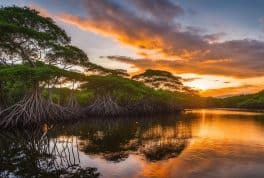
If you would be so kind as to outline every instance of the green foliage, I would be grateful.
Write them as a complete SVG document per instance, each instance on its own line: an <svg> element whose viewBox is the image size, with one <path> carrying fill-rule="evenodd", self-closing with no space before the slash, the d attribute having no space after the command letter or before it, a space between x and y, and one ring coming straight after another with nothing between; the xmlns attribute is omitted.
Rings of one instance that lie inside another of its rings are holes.
<svg viewBox="0 0 264 178"><path fill-rule="evenodd" d="M264 108L264 91L254 94L237 96L221 99L200 97L195 91L183 85L182 78L175 76L170 72L158 70L147 70L143 73L132 77L133 79L123 78L128 75L125 71L108 69L90 62L85 52L74 46L70 45L70 37L66 34L64 30L57 26L51 18L43 17L35 10L25 7L1 7L0 11L0 106L2 107L4 98L9 102L5 105L13 104L26 95L28 91L34 87L39 87L41 83L44 89L43 95L47 98L51 97L52 101L66 106L68 100L75 94L78 102L82 105L89 105L93 99L104 96L108 96L123 107L132 108L136 105L139 107L147 107L151 106L152 110L147 110L153 112L160 108L181 108L208 107L228 107L251 108ZM56 85L68 81L78 81L82 83L80 88L73 90L66 88L56 88ZM65 70L66 66L74 66L84 67L87 72L92 72L100 75L87 76L77 72Z"/></svg>
<svg viewBox="0 0 264 178"><path fill-rule="evenodd" d="M264 107L264 91L262 91L255 94L242 95L230 97L218 100L218 105L222 107L229 107L246 108L263 109Z"/></svg>
<svg viewBox="0 0 264 178"><path fill-rule="evenodd" d="M64 65L65 67L68 65L72 65L83 66L88 63L89 63L89 60L85 52L84 52L80 49L74 46L69 45L65 46L60 46L56 45L58 46L54 46L54 50L49 53L48 52L47 58L49 59L49 63L56 64Z"/></svg>
<svg viewBox="0 0 264 178"><path fill-rule="evenodd" d="M36 81L39 82L44 81L48 81L56 77L64 77L70 80L84 80L87 78L84 75L76 72L73 72L61 69L55 66L45 64L41 62L36 62L36 67L32 68L31 66L27 64L23 64L3 66L0 67L0 80L3 81L22 81L32 83L32 81Z"/></svg>
<svg viewBox="0 0 264 178"><path fill-rule="evenodd" d="M108 95L113 96L119 100L121 102L126 102L139 100L143 98L145 96L154 91L154 90L146 86L142 83L128 79L117 76L111 75L109 76L91 76L87 77L87 83L82 85L81 88L84 88L93 92L95 96L104 95Z"/></svg>
<svg viewBox="0 0 264 178"><path fill-rule="evenodd" d="M84 90L78 91L80 90L76 91L76 96L77 100L80 105L87 105L92 98L93 96L93 92L92 92L88 90L86 90L82 91Z"/></svg>
<svg viewBox="0 0 264 178"><path fill-rule="evenodd" d="M41 52L45 50L52 51L53 47L58 45L63 46L69 44L70 39L67 35L64 30L57 26L51 18L43 17L35 10L25 7L23 8L14 6L12 7L0 7L0 34L1 32L0 41L0 54L2 58L7 56L13 58L18 58L25 62L30 63L33 67L35 61L40 59L40 58L44 59L41 54L46 54ZM7 62L8 58L4 61Z"/></svg>
<svg viewBox="0 0 264 178"><path fill-rule="evenodd" d="M27 93L28 89L28 85L27 87L26 82L18 81L5 81L2 86L1 89L2 90L1 95L1 104L9 105L19 101L19 100L23 98L23 96Z"/></svg>
<svg viewBox="0 0 264 178"><path fill-rule="evenodd" d="M109 69L103 67L99 65L89 62L85 63L84 62L82 66L85 67L87 72L97 73L99 75L113 75L127 77L129 76L126 71L118 69L117 70Z"/></svg>
<svg viewBox="0 0 264 178"><path fill-rule="evenodd" d="M54 88L44 89L43 92L43 96L46 98L50 97L49 96L49 92L50 94L51 100L56 103L62 104L64 105L66 104L68 100L70 95L71 95L72 91L71 89L65 87L63 88Z"/></svg>
<svg viewBox="0 0 264 178"><path fill-rule="evenodd" d="M27 7L22 8L15 6L11 7L2 7L0 10L0 21L9 25L12 26L16 27L22 31L25 30L32 30L32 32L35 32L39 34L46 34L47 37L49 37L49 40L53 40L53 42L60 43L62 43L61 44L70 42L70 38L67 35L64 30L57 26L51 18L40 16L38 11L31 9Z"/></svg>
<svg viewBox="0 0 264 178"><path fill-rule="evenodd" d="M124 105L134 103L142 102L146 102L152 105L159 106L169 105L173 106L177 106L178 108L182 108L189 107L200 104L201 97L197 95L192 95L187 93L177 92L172 92L164 90L156 90L143 84L144 83L112 75L110 76L88 76L88 82L82 85L81 88L92 92L94 97L99 96L110 96L114 98L119 104ZM192 103L188 102L190 101L195 101Z"/></svg>

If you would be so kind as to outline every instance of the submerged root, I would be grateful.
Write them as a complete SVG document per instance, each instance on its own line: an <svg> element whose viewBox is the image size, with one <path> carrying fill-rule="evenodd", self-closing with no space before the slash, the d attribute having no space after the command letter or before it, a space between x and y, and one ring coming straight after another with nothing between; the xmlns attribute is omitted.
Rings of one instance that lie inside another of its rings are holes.
<svg viewBox="0 0 264 178"><path fill-rule="evenodd" d="M118 105L116 101L113 100L111 96L100 96L102 97L97 97L91 105L87 107L88 112L92 115L103 116L115 116L124 114L126 110L125 108Z"/></svg>
<svg viewBox="0 0 264 178"><path fill-rule="evenodd" d="M44 98L39 90L35 90L31 95L27 96L23 99L17 103L1 111L0 114L1 121L0 122L0 126L6 127L19 125L37 124L45 122L52 120L56 120L64 118L67 116L69 116L70 112L65 108L55 103L50 100L47 100Z"/></svg>

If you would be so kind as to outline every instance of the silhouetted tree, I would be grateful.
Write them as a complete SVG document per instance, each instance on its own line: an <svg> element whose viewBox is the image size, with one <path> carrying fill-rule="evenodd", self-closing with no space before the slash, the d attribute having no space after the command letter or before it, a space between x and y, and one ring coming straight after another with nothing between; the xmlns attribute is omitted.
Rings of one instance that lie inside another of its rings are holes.
<svg viewBox="0 0 264 178"><path fill-rule="evenodd" d="M80 65L88 62L88 57L84 52L76 47L70 45L70 37L66 34L64 30L57 26L51 18L40 16L38 11L25 7L24 8L13 6L15 7L0 7L0 55L2 67L0 72L4 76L0 82L7 81L4 77L18 81L24 81L29 87L30 94L14 105L2 111L0 114L4 118L1 123L6 122L5 125L16 123L19 121L24 121L24 123L30 123L33 121L36 123L48 119L54 119L51 117L63 116L64 109L50 100L46 101L42 95L41 86L44 82L48 82L49 85L52 78L62 79L74 79L73 82L77 81L76 76L79 73L70 73L55 67L49 64L57 64L64 67L74 65ZM39 61L42 61L48 65L40 64ZM69 106L73 106L71 99ZM17 63L22 63L25 65L17 65Z"/></svg>
<svg viewBox="0 0 264 178"><path fill-rule="evenodd" d="M132 79L143 82L145 84L156 89L162 89L172 91L177 91L181 92L194 93L195 91L188 87L184 86L182 82L182 78L174 75L169 72L160 70L153 70L149 69L144 72L144 73L137 75L133 76Z"/></svg>
<svg viewBox="0 0 264 178"><path fill-rule="evenodd" d="M24 62L30 63L31 66L35 66L35 62L39 60L46 60L45 55L59 46L67 46L70 42L70 37L66 34L64 30L57 26L51 18L45 17L40 16L38 11L31 9L27 7L22 8L14 6L15 7L1 7L0 10L0 53L2 63L6 63L10 62L9 59L13 60L16 59Z"/></svg>

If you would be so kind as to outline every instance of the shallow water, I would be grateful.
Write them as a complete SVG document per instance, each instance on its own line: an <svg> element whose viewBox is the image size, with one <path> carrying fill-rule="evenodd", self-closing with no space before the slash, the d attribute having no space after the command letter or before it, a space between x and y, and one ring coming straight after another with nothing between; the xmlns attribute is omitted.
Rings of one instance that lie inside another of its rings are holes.
<svg viewBox="0 0 264 178"><path fill-rule="evenodd" d="M56 177L60 176L93 177L186 177L264 177L264 113L210 109L212 110L205 110L193 110L180 114L161 117L156 117L112 120L91 119L63 125L46 126L30 131L14 130L10 132L4 131L0 132L0 177Z"/></svg>

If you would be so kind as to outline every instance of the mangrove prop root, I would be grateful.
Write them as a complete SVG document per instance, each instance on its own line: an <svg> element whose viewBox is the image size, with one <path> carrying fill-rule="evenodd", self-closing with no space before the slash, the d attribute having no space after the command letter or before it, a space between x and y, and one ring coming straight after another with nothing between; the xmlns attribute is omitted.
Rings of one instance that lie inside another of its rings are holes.
<svg viewBox="0 0 264 178"><path fill-rule="evenodd" d="M173 105L167 104L158 104L147 100L143 100L136 103L131 103L124 106L118 104L115 99L112 98L114 97L107 95L103 95L105 96L98 96L94 99L93 103L86 108L89 114L97 116L118 116L137 115L141 115L159 113L170 113L178 111L180 109Z"/></svg>
<svg viewBox="0 0 264 178"><path fill-rule="evenodd" d="M142 102L138 103L129 107L131 108L129 110L135 113L137 113L142 114L155 112L155 108L153 107L149 104L145 102ZM156 109L158 109L157 107Z"/></svg>
<svg viewBox="0 0 264 178"><path fill-rule="evenodd" d="M90 114L94 115L105 116L112 116L121 115L125 112L125 108L118 105L116 101L113 100L111 96L99 96L101 97L97 97L91 105L87 108Z"/></svg>
<svg viewBox="0 0 264 178"><path fill-rule="evenodd" d="M17 103L5 109L0 112L0 126L6 127L10 126L14 126L18 124L24 125L31 124L37 124L45 122L52 120L65 118L65 116L69 116L69 111L65 108L57 104L56 104L50 100L46 100L38 89L36 89L30 94L32 95L27 96L23 99Z"/></svg>
<svg viewBox="0 0 264 178"><path fill-rule="evenodd" d="M80 107L80 106L75 95L73 94L71 94L69 98L68 102L66 106L68 109L77 112L75 111L79 111Z"/></svg>

